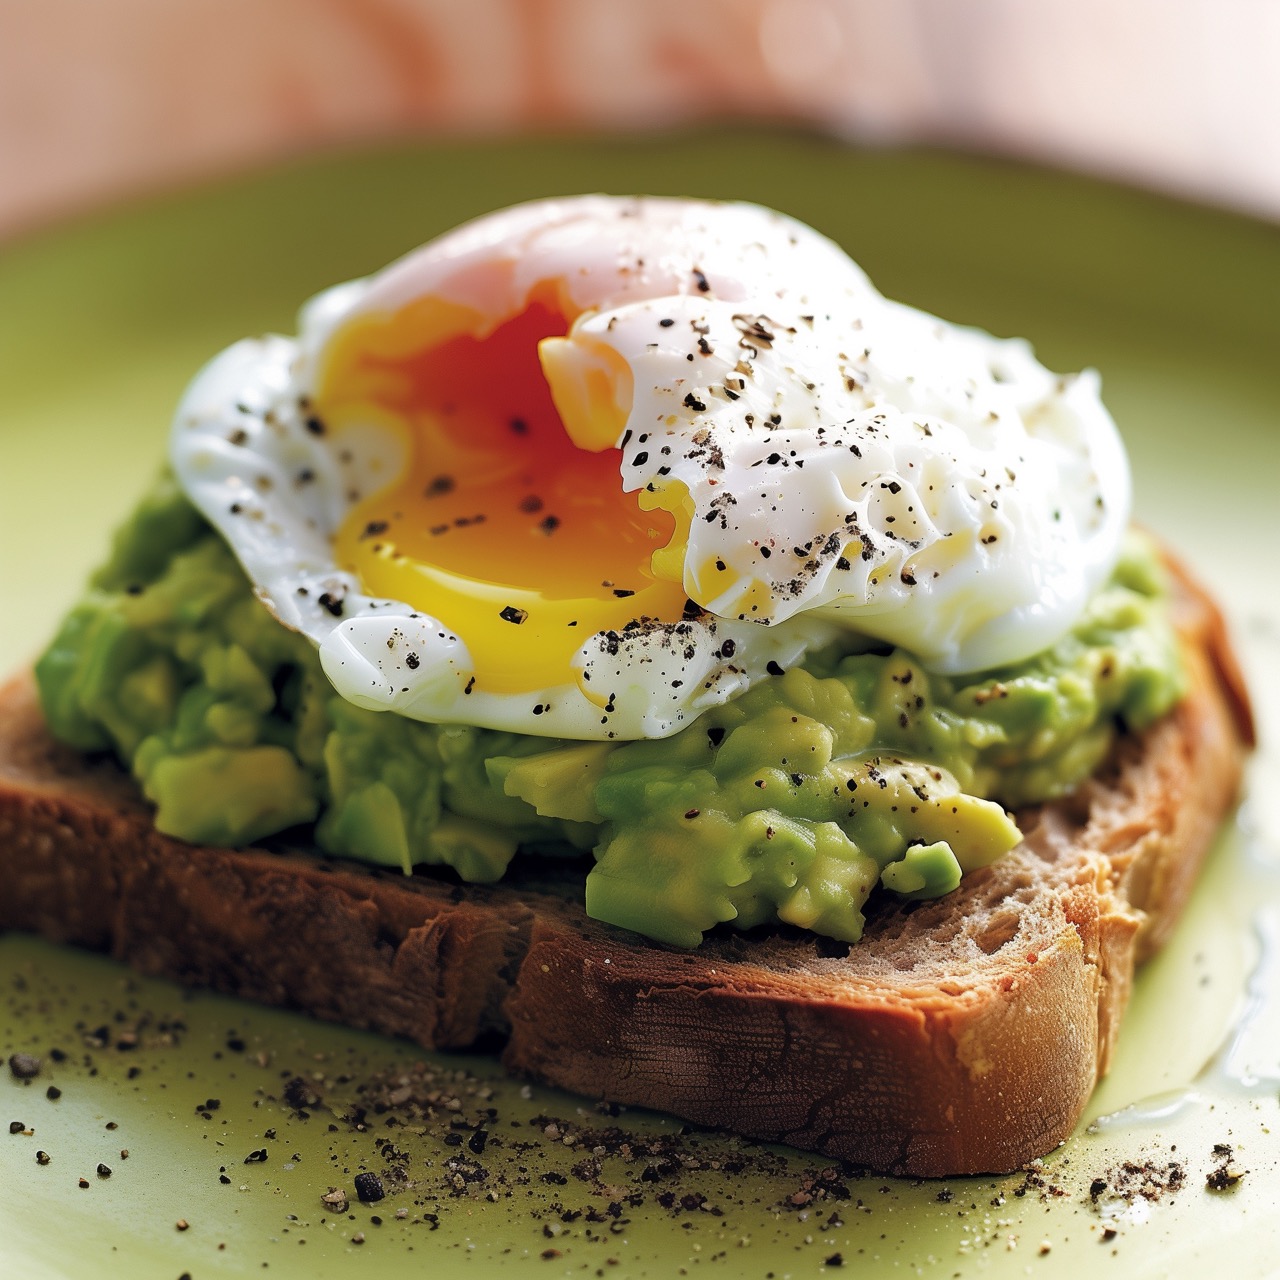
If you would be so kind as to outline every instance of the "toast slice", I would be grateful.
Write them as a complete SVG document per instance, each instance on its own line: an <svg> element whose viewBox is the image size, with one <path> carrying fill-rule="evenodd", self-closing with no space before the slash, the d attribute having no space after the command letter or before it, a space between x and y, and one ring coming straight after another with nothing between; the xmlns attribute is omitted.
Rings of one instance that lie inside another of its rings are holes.
<svg viewBox="0 0 1280 1280"><path fill-rule="evenodd" d="M936 1176L1005 1171L1050 1149L1071 1131L1109 1060L1135 967L1166 938L1238 788L1252 729L1247 699L1216 608L1176 565L1178 623L1188 656L1190 692L1177 709L1143 735L1122 739L1105 769L1069 799L1019 814L1025 843L941 900L872 903L865 938L852 947L795 930L714 933L696 952L677 951L588 919L581 908L581 874L531 860L500 886L469 886L424 872L410 877L309 853L301 842L233 850L192 846L157 834L133 782L111 759L85 759L50 739L29 677L0 690L0 925L105 951L141 970L447 1049L499 1046L509 1070L586 1095L668 1111L699 1123L804 1147L891 1173Z"/></svg>

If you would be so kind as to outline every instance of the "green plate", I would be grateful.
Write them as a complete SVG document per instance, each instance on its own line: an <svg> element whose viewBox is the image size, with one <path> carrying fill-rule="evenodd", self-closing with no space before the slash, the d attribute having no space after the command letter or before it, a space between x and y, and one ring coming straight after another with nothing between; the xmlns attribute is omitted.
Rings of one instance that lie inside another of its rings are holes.
<svg viewBox="0 0 1280 1280"><path fill-rule="evenodd" d="M519 199L591 189L745 197L786 209L845 243L886 292L954 319L1031 337L1051 367L1098 366L1135 461L1139 516L1182 550L1225 599L1260 703L1264 741L1242 819L1225 833L1173 944L1142 973L1113 1068L1080 1132L1039 1166L1010 1177L902 1183L634 1112L613 1113L503 1078L491 1059L427 1057L414 1047L132 976L108 961L12 935L0 937L0 1052L40 1054L42 1074L26 1083L0 1070L0 1276L285 1277L535 1274L540 1276L813 1275L849 1268L868 1276L1074 1276L1084 1267L1123 1276L1264 1273L1280 1251L1277 1095L1280 1091L1280 822L1263 798L1280 794L1280 704L1264 677L1280 666L1280 434L1279 238L1274 228L1062 175L937 154L858 153L811 137L728 130L666 139L421 147L325 158L111 213L16 243L0 259L0 555L5 593L0 670L33 656L162 456L169 414L187 378L206 357L243 334L290 329L296 304L325 285L369 271L464 218ZM389 1193L377 1204L325 1205L321 1194L375 1172ZM1226 1166L1245 1175L1224 1191L1205 1184Z"/></svg>

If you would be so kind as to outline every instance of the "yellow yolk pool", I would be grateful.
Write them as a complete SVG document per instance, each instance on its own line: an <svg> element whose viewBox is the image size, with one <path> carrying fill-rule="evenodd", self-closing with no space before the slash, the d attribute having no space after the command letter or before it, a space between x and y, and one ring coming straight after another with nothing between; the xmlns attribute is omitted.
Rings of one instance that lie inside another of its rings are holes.
<svg viewBox="0 0 1280 1280"><path fill-rule="evenodd" d="M655 575L654 556L670 544L676 523L666 510L643 510L637 494L623 492L619 484L620 450L600 444L620 435L630 392L605 366L561 377L568 323L553 304L538 301L482 338L457 333L458 310L446 306L353 327L339 339L316 408L340 451L343 432L372 417L404 433L408 462L401 476L353 506L333 541L337 564L359 576L364 591L409 603L464 637L474 663L477 689L515 694L573 680L571 659L587 636L645 618L679 620L686 601L676 556L670 580ZM405 351L405 334L427 344Z"/></svg>

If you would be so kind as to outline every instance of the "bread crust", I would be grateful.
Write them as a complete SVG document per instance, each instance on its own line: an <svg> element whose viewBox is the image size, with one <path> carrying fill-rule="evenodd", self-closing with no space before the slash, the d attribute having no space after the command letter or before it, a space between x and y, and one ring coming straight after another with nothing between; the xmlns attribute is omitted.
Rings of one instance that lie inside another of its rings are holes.
<svg viewBox="0 0 1280 1280"><path fill-rule="evenodd" d="M446 1049L503 1046L507 1069L584 1095L668 1111L696 1122L800 1146L890 1173L937 1176L1006 1171L1050 1149L1069 1134L1109 1061L1136 965L1165 941L1236 793L1253 731L1247 697L1216 607L1176 564L1178 626L1186 648L1190 691L1175 710L1143 735L1123 739L1104 770L1069 799L1019 814L1025 842L940 901L878 904L863 940L851 948L793 930L714 933L696 952L676 951L585 917L579 875L528 865L501 886L462 886L425 873L407 877L286 846L232 850L188 845L159 835L130 778L109 759L86 759L49 738L29 676L0 689L0 925L108 952L137 969Z"/></svg>

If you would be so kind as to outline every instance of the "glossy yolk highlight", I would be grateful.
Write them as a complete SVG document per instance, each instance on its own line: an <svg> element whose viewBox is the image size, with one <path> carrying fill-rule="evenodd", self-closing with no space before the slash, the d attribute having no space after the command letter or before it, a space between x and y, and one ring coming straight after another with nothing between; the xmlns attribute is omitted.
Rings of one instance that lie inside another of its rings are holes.
<svg viewBox="0 0 1280 1280"><path fill-rule="evenodd" d="M606 369L585 353L576 380L565 371L578 358L562 340L569 326L556 305L538 301L482 338L457 333L457 316L419 314L353 327L336 341L319 407L340 450L343 433L371 420L405 434L408 464L392 484L355 505L334 540L338 565L357 574L367 593L403 600L440 620L466 643L474 662L475 689L500 694L521 693L575 681L571 655L594 632L615 630L638 618L679 619L686 600L679 573L659 578L652 560L670 541L676 524L665 510L643 510L637 496L621 490L619 449L611 447L624 419L617 383L610 385ZM406 327L427 332L429 345L407 352L402 349ZM604 706L609 691L582 686L584 694ZM452 322L455 334L431 342L431 333ZM558 413L547 377L551 374L566 421ZM394 346L378 335L398 333ZM540 363L539 342L550 340Z"/></svg>

